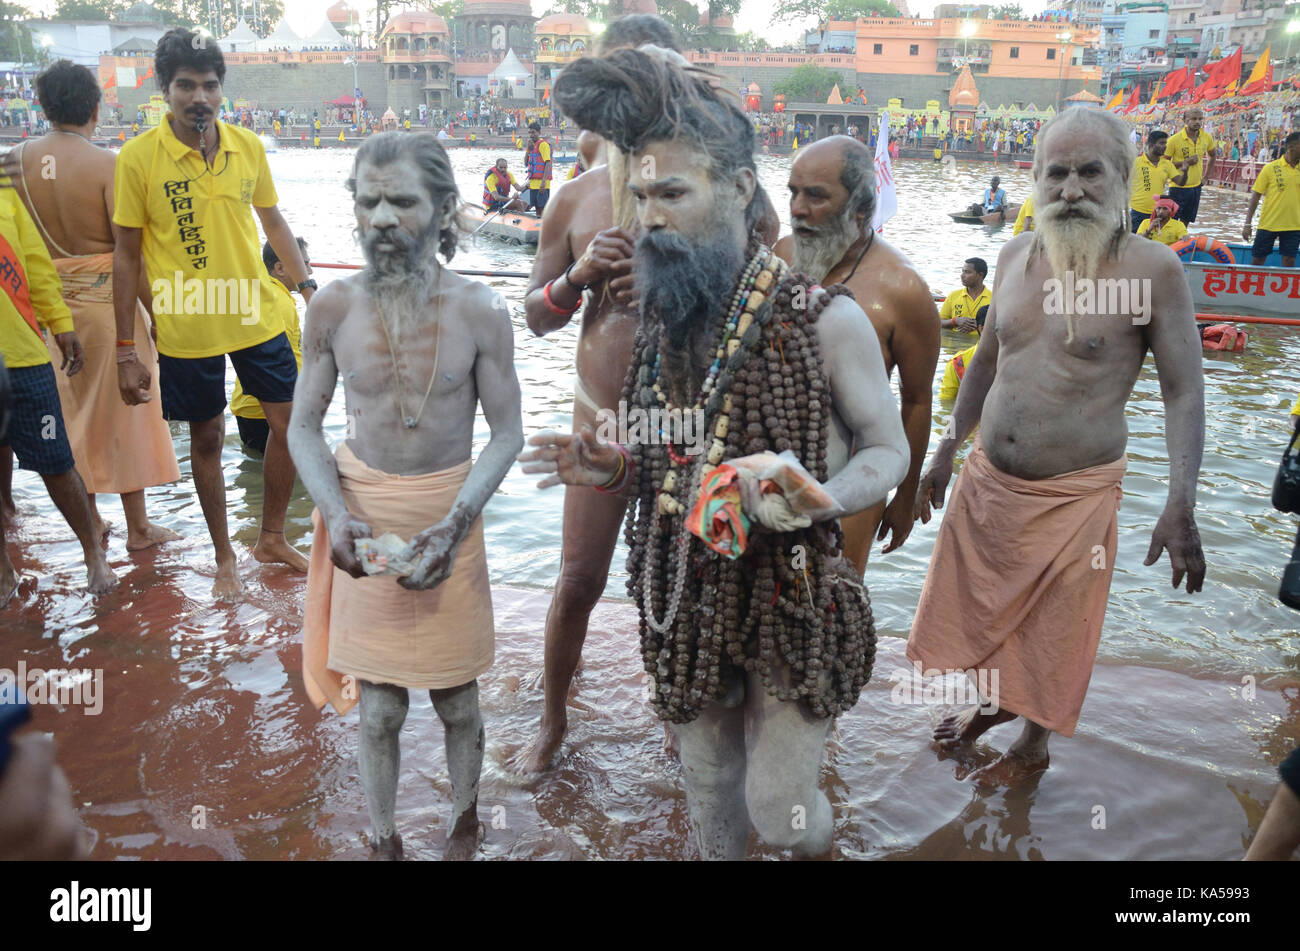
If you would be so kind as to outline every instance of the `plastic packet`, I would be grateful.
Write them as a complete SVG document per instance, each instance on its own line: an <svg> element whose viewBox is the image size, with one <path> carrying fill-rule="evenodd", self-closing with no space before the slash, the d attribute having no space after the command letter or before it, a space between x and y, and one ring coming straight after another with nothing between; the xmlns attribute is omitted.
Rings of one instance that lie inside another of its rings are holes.
<svg viewBox="0 0 1300 951"><path fill-rule="evenodd" d="M408 543L395 533L389 532L381 535L377 538L359 538L354 541L354 549L365 573L371 576L388 574L402 576L410 575L415 569L415 563L407 558Z"/></svg>

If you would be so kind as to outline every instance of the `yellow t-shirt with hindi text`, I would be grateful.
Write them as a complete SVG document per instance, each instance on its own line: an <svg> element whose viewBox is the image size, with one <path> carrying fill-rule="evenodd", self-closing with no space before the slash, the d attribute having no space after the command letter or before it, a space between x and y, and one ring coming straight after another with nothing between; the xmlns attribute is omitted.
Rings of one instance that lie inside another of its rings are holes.
<svg viewBox="0 0 1300 951"><path fill-rule="evenodd" d="M9 369L40 366L52 362L41 329L52 335L75 331L73 317L62 296L62 284L37 227L6 177L0 176L0 353Z"/></svg>
<svg viewBox="0 0 1300 951"><path fill-rule="evenodd" d="M1135 160L1131 175L1130 209L1150 215L1154 210L1155 198L1163 194L1167 182L1179 176L1182 172L1166 157L1161 157L1158 163L1152 163L1144 152Z"/></svg>
<svg viewBox="0 0 1300 951"><path fill-rule="evenodd" d="M283 328L275 312L275 288L261 258L261 245L251 206L266 208L276 206L278 199L261 140L251 131L217 121L218 151L210 168L198 151L181 142L173 132L169 113L159 125L122 146L116 162L114 223L121 227L141 229L145 273L153 295L159 353L176 358L205 358L256 346L278 335Z"/></svg>
<svg viewBox="0 0 1300 951"><path fill-rule="evenodd" d="M1282 156L1264 166L1252 187L1252 191L1264 196L1258 227L1263 230L1279 232L1300 230L1300 166L1291 167Z"/></svg>
<svg viewBox="0 0 1300 951"><path fill-rule="evenodd" d="M1212 149L1216 148L1217 144L1211 135L1202 127L1194 143L1185 128L1167 139L1164 157L1175 163L1189 160L1194 156L1198 158L1198 162L1189 165L1186 184L1178 187L1191 188L1201 185L1205 164L1205 155Z"/></svg>
<svg viewBox="0 0 1300 951"><path fill-rule="evenodd" d="M940 321L967 318L974 319L980 307L989 305L991 301L991 289L986 285L977 298L972 298L968 290L963 286L949 294L942 305L940 311ZM979 331L968 331L967 335L976 335ZM953 330L953 332L962 333L962 331Z"/></svg>

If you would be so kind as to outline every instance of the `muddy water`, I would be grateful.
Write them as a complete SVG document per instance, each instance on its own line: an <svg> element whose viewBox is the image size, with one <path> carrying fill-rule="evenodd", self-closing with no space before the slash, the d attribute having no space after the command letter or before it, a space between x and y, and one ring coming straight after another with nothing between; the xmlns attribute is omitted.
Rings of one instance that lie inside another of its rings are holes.
<svg viewBox="0 0 1300 951"><path fill-rule="evenodd" d="M1281 329L1262 329L1243 355L1207 358L1207 436L1197 512L1210 569L1203 594L1170 593L1167 566L1141 566L1163 500L1167 473L1158 380L1148 365L1129 404L1130 464L1120 518L1120 549L1099 663L1076 737L1054 742L1052 768L1034 788L980 795L962 777L1012 740L1015 726L998 727L968 762L939 761L925 738L938 707L894 703L889 674L903 668L902 649L938 524L917 528L903 550L873 561L868 577L883 639L875 677L855 711L841 719L822 784L836 809L836 850L841 857L1116 858L1237 857L1254 830L1276 779L1272 767L1300 738L1300 637L1295 617L1273 599L1296 523L1271 511L1267 499L1289 407L1300 387L1300 344ZM303 584L300 575L243 563L249 594L239 606L214 606L207 596L213 570L202 517L189 485L187 440L177 428L183 482L149 491L150 514L185 537L158 551L128 554L119 530L109 540L109 560L124 584L97 603L83 592L78 549L34 477L14 477L21 518L9 549L26 580L1 618L0 666L102 668L105 694L102 714L38 706L35 725L56 735L81 813L101 858L353 858L365 856L366 812L356 766L356 718L319 714L304 703L297 642ZM530 734L540 710L541 630L559 553L559 497L513 470L485 514L499 633L497 663L481 683L488 742L481 801L485 857L689 857L677 765L661 752L662 732L642 701L633 608L622 600L621 554L593 621L564 757L555 771L529 788L504 775L502 760ZM977 254L992 264L1010 232L952 225L944 212L972 201L992 167L960 166L952 179L930 162L906 162L899 169L901 216L886 228L938 292L955 288L961 260ZM287 152L270 156L284 212L318 261L358 261L345 191L346 154ZM398 822L412 855L435 858L442 851L449 801L440 728L426 698L416 697L405 728ZM516 310L516 353L527 431L568 423L575 328L536 340L522 323L520 281L497 280ZM231 424L226 448L231 529L244 551L254 540L260 504L260 463L243 456ZM1207 193L1200 228L1223 239L1240 226L1241 195ZM456 255L457 265L527 270L529 254L487 240ZM453 155L463 195L476 199L490 154L457 152ZM301 493L290 509L289 538L305 545L311 505ZM764 157L760 171L781 209L786 162ZM1028 171L999 170L1014 201L1028 189ZM343 438L341 399L326 421L332 440ZM106 498L104 515L121 524L118 505ZM936 402L935 441L947 415ZM945 338L945 357L966 344Z"/></svg>

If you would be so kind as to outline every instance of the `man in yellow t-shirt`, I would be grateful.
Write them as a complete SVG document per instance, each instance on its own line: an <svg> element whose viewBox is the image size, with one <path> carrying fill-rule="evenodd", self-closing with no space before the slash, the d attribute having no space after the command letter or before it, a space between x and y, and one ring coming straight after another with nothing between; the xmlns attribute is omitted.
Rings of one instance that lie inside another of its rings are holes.
<svg viewBox="0 0 1300 951"><path fill-rule="evenodd" d="M1164 156L1168 134L1162 131L1152 131L1148 136L1145 151L1135 159L1131 174L1130 217L1131 230L1136 234L1142 222L1150 218L1154 210L1155 199L1163 194L1167 181L1179 186L1186 184L1189 167L1185 161L1176 165Z"/></svg>
<svg viewBox="0 0 1300 951"><path fill-rule="evenodd" d="M298 290L309 299L313 288L294 236L277 207L278 199L261 142L253 132L218 121L226 63L216 42L178 27L159 40L154 68L169 109L161 124L123 146L116 161L114 222L121 233L114 252L115 280L133 288L147 274L156 322L162 407L165 418L188 422L194 481L215 548L217 575L212 594L231 598L242 589L227 528L221 456L224 428L226 354L248 393L261 402L271 430L263 469L264 501L261 529L253 554L258 561L283 563L305 572L307 560L284 539L284 517L296 473L287 449L287 431L297 373L293 352L275 306L277 291L263 264L252 208ZM148 374L130 352L118 354L119 378L124 394L139 394L138 382ZM115 295L118 338L130 338L135 317L132 295Z"/></svg>
<svg viewBox="0 0 1300 951"><path fill-rule="evenodd" d="M1169 195L1179 206L1178 219L1188 226L1196 221L1203 180L1217 153L1217 143L1209 133L1202 128L1204 114L1200 106L1191 106L1184 115L1185 128L1168 139L1164 155L1176 164L1187 162L1187 177L1185 185L1170 189Z"/></svg>
<svg viewBox="0 0 1300 951"><path fill-rule="evenodd" d="M957 397L962 379L973 358L977 348L978 343L959 352L947 363L940 388L939 397L940 401L954 401ZM988 308L987 305L980 307L976 313L977 330L982 334Z"/></svg>
<svg viewBox="0 0 1300 951"><path fill-rule="evenodd" d="M1279 247L1283 267L1294 267L1300 244L1300 131L1293 131L1283 141L1284 152L1280 157L1264 166L1253 185L1243 233L1244 240L1251 240L1251 223L1258 203L1263 196L1264 206L1252 247L1252 265L1259 266L1264 265L1275 244Z"/></svg>
<svg viewBox="0 0 1300 951"><path fill-rule="evenodd" d="M1023 202L1013 227L1013 237L1020 234L1025 231L1034 231L1033 218L1033 199L1031 195Z"/></svg>
<svg viewBox="0 0 1300 951"><path fill-rule="evenodd" d="M965 260L961 273L962 287L949 294L940 309L941 327L970 335L977 335L976 314L980 307L988 305L991 300L991 291L984 284L988 269L985 261L979 257Z"/></svg>
<svg viewBox="0 0 1300 951"><path fill-rule="evenodd" d="M269 243L263 245L262 257L277 290L275 297L276 314L283 326L300 372L302 364L301 345L301 327L298 313L290 288L291 277ZM269 434L269 426L259 401L244 392L237 378L230 403L231 410L235 417L241 441L246 448L264 455ZM304 262L309 262L307 244L301 237L296 240ZM312 273L311 265L307 263L308 275Z"/></svg>
<svg viewBox="0 0 1300 951"><path fill-rule="evenodd" d="M534 121L529 124L529 142L526 154L526 172L529 177L528 201L538 216L541 216L549 199L552 174L551 147L540 135L541 127L539 122Z"/></svg>
<svg viewBox="0 0 1300 951"><path fill-rule="evenodd" d="M1137 231L1138 236L1143 237L1171 246L1187 237L1188 233L1186 226L1174 216L1178 209L1177 203L1167 197L1155 198L1152 216L1142 222Z"/></svg>
<svg viewBox="0 0 1300 951"><path fill-rule="evenodd" d="M42 333L50 332L64 358L60 369L72 376L82 369L84 358L71 313L62 296L62 284L37 228L7 179L0 191L0 353L8 374L7 428L0 410L0 447L11 448L21 467L40 474L49 494L80 542L86 567L89 590L96 595L112 588L117 583L105 560L94 526L94 517L84 483L78 473L62 415L54 369ZM4 512L0 510L0 607L7 603L17 586L18 576L7 554Z"/></svg>

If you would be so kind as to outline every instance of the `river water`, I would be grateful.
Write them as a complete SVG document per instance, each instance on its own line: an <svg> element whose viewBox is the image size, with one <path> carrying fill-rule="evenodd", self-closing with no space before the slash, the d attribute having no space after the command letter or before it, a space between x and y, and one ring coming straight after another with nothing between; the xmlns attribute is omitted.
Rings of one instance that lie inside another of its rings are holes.
<svg viewBox="0 0 1300 951"><path fill-rule="evenodd" d="M1209 570L1203 593L1171 592L1168 563L1141 565L1168 485L1163 409L1150 360L1129 401L1129 465L1120 517L1119 552L1097 669L1076 737L1053 742L1053 766L1033 788L978 794L961 777L1011 742L1014 727L996 728L968 761L938 761L925 742L936 708L893 703L889 675L905 666L902 651L939 522L917 527L902 550L873 559L867 575L882 641L876 675L856 710L842 718L822 778L835 809L839 857L1108 858L1235 858L1242 853L1276 781L1273 767L1300 738L1300 623L1274 597L1297 525L1271 509L1268 495L1300 380L1300 344L1289 329L1257 327L1243 355L1206 355L1206 444L1197 513ZM124 584L97 603L84 593L79 549L31 474L14 476L21 521L11 537L10 555L26 576L13 603L0 614L5 639L0 664L104 670L103 712L37 707L36 725L56 736L81 814L101 858L364 857L367 819L356 766L356 719L318 713L305 702L299 670L302 576L244 561L247 597L235 607L210 602L211 547L189 476L186 432L173 426L183 481L148 491L150 516L182 534L183 540L146 553L127 554L116 501L103 498L102 511L120 527L109 539L109 560ZM484 513L498 624L498 661L481 683L488 742L480 810L486 829L483 857L691 857L677 764L662 753L660 728L641 700L634 609L624 599L621 546L588 640L564 758L547 777L527 785L506 775L500 763L532 733L541 705L542 626L560 551L561 490L540 491L516 467ZM905 161L896 165L901 213L884 230L939 294L956 288L962 260L979 255L993 265L1011 230L955 225L946 216L979 196L993 166ZM317 261L359 262L346 189L351 152L290 150L269 156L284 214ZM410 855L434 858L442 852L449 802L440 727L426 699L416 697L405 727L398 819ZM526 432L569 426L576 327L535 339L523 323L523 280L493 279L513 307ZM243 455L231 423L225 452L231 532L244 552L256 538L261 463ZM1226 240L1239 231L1245 195L1214 191L1205 195L1196 229ZM456 254L456 266L528 270L530 252L482 238ZM492 152L452 152L462 197L476 201ZM759 174L788 226L784 184L789 158L763 155ZM290 508L289 540L308 545L311 502L300 488ZM997 168L1013 202L1028 194L1029 171ZM332 444L344 438L341 396L326 419ZM967 342L945 335L939 368ZM936 401L932 445L948 412ZM317 269L322 284L345 272ZM488 438L480 417L476 444Z"/></svg>

